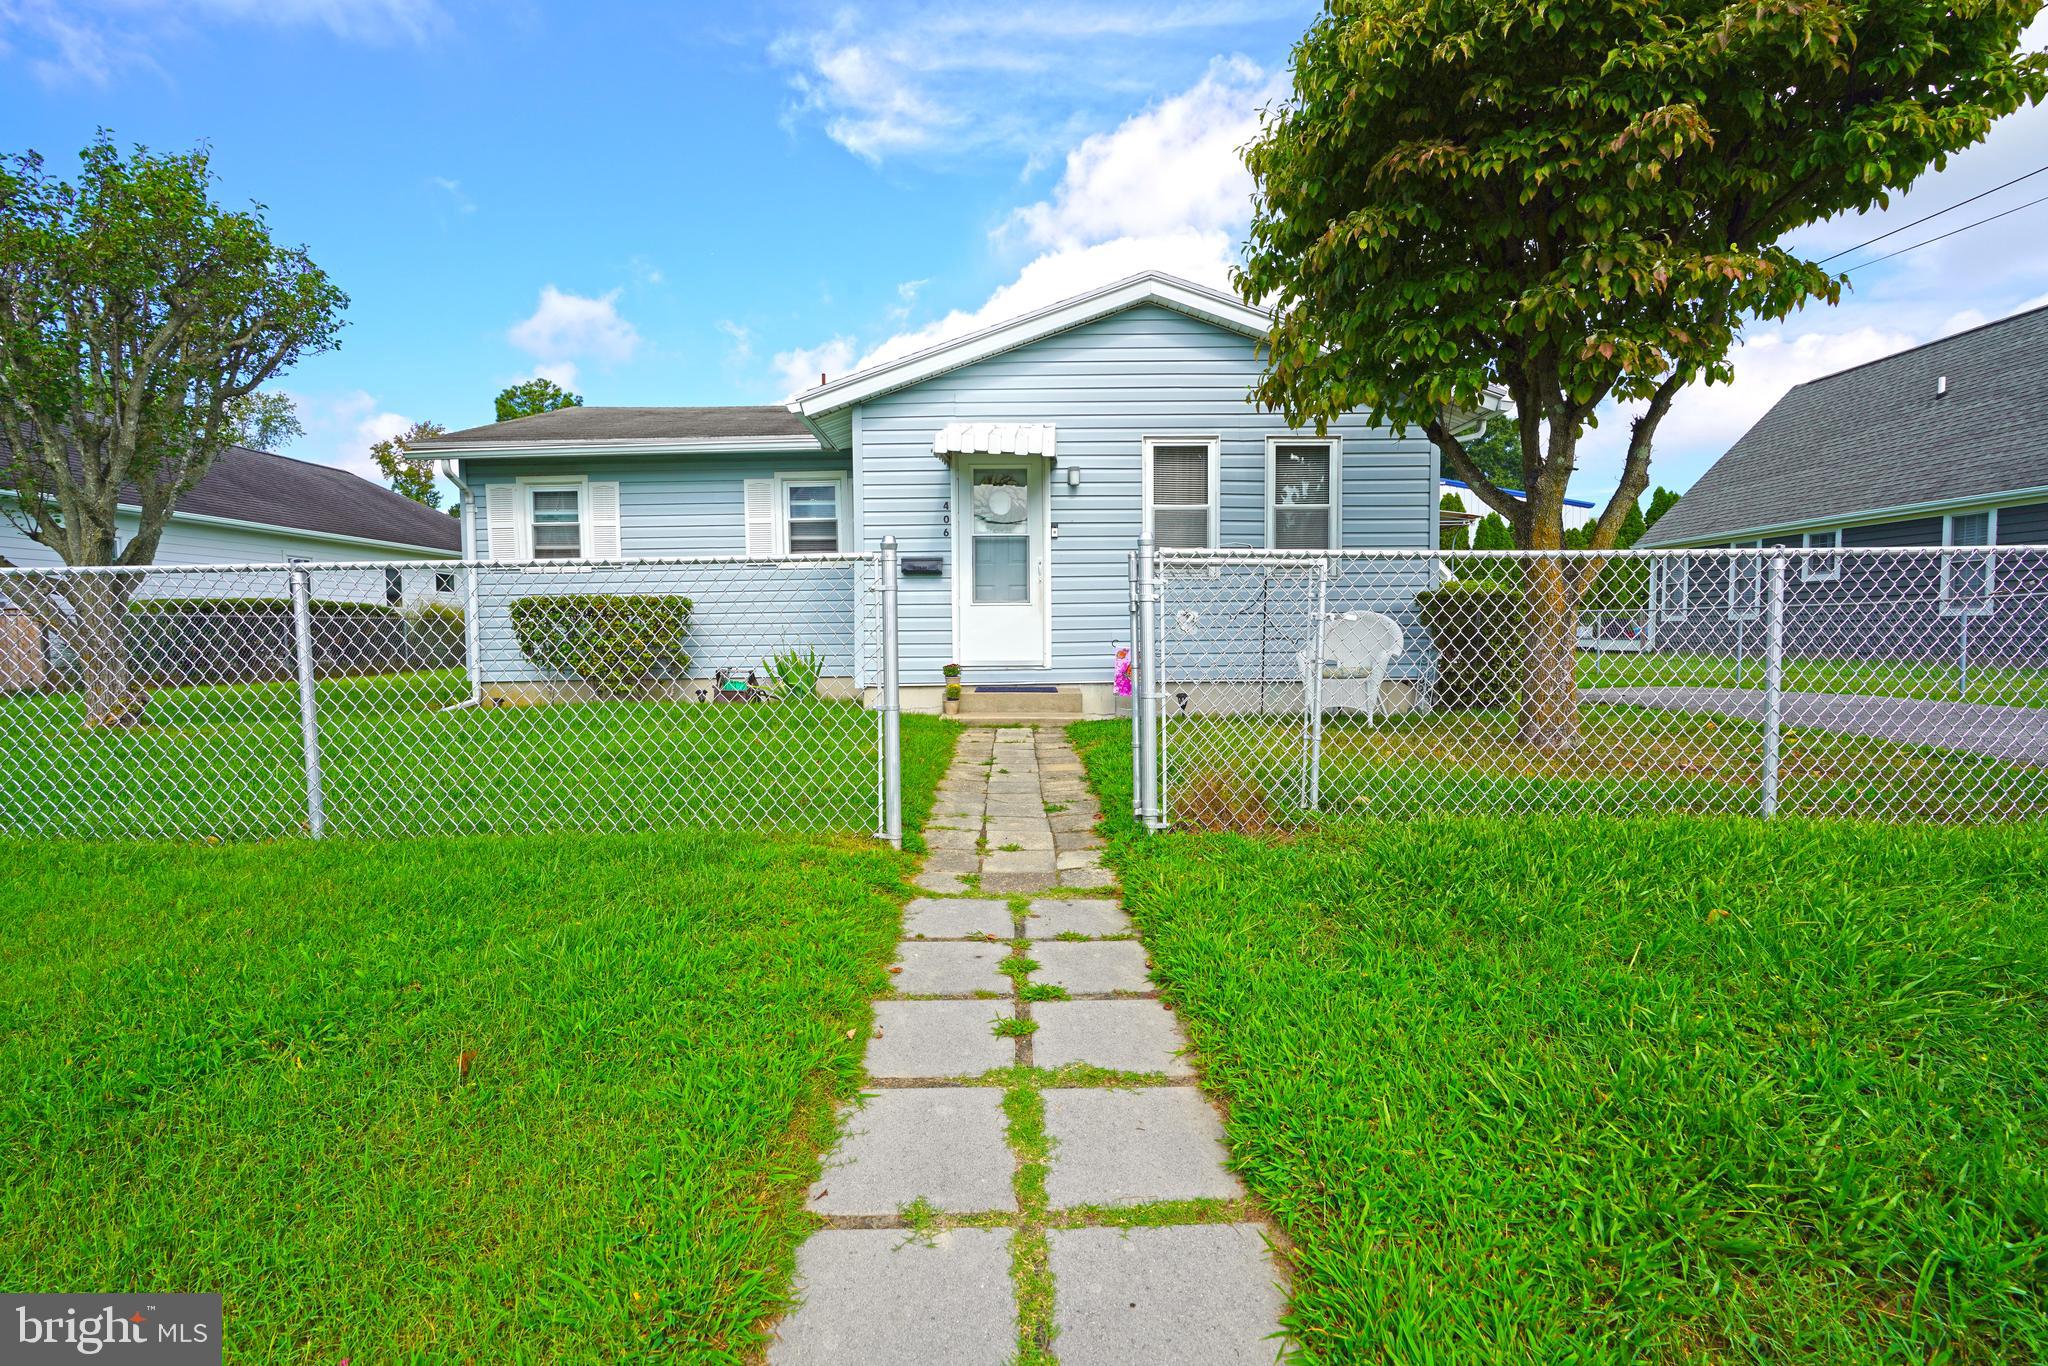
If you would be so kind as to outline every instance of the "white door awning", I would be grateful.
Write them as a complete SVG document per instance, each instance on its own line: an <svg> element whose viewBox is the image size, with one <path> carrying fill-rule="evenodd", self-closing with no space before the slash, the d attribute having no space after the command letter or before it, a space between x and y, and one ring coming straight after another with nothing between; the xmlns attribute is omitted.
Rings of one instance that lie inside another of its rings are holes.
<svg viewBox="0 0 2048 1366"><path fill-rule="evenodd" d="M943 459L955 455L1002 455L1055 457L1055 428L1051 424L985 423L953 423L945 426L933 440L933 454Z"/></svg>

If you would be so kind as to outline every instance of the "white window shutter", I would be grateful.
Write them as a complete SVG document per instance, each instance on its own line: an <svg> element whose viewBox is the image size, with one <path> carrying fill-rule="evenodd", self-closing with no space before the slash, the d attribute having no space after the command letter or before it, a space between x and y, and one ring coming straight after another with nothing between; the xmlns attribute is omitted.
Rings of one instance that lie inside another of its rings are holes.
<svg viewBox="0 0 2048 1366"><path fill-rule="evenodd" d="M615 481L592 481L588 485L591 557L600 560L616 560L621 558L621 527L620 484Z"/></svg>
<svg viewBox="0 0 2048 1366"><path fill-rule="evenodd" d="M522 490L517 484L492 484L486 487L486 517L489 560L508 561L524 558L519 542Z"/></svg>
<svg viewBox="0 0 2048 1366"><path fill-rule="evenodd" d="M778 553L776 530L776 485L774 479L749 479L744 481L745 547L749 556L766 556Z"/></svg>

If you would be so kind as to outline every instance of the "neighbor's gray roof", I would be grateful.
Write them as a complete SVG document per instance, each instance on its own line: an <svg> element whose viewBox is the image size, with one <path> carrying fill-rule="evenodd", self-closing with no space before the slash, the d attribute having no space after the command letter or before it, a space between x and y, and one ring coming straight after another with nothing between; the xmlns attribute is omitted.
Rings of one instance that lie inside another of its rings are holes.
<svg viewBox="0 0 2048 1366"><path fill-rule="evenodd" d="M2048 486L2048 307L2020 314L1794 387L1710 468L1640 542L1647 546L1695 543L1759 529L1853 518L1858 514ZM1937 397L1937 381L1946 376L1947 396Z"/></svg>
<svg viewBox="0 0 2048 1366"><path fill-rule="evenodd" d="M433 510L345 470L246 448L228 447L221 451L203 478L176 502L174 514L213 516L307 533L345 536L459 553L461 541L459 521L445 512ZM123 487L118 502L131 507L139 505L139 496L132 487ZM0 461L6 458L7 436L0 432Z"/></svg>
<svg viewBox="0 0 2048 1366"><path fill-rule="evenodd" d="M431 441L414 443L413 449L426 449L443 443L493 442L715 440L719 439L777 437L807 438L811 435L800 419L780 405L694 407L575 407L447 433Z"/></svg>

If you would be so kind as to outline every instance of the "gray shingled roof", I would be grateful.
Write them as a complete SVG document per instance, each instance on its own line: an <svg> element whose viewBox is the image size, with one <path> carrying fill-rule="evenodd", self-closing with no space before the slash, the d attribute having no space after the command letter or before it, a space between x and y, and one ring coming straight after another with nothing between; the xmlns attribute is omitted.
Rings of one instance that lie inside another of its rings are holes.
<svg viewBox="0 0 2048 1366"><path fill-rule="evenodd" d="M425 507L382 486L341 469L240 447L228 447L221 452L200 482L179 499L173 512L227 518L297 531L362 538L459 553L460 525L455 517ZM132 507L140 501L132 490L124 489L120 501ZM0 458L4 458L6 435L0 432Z"/></svg>
<svg viewBox="0 0 2048 1366"><path fill-rule="evenodd" d="M730 438L809 437L809 431L795 415L779 405L695 407L575 407L448 433L432 441L416 443L415 450L442 444L476 442L643 440L713 440Z"/></svg>
<svg viewBox="0 0 2048 1366"><path fill-rule="evenodd" d="M1795 387L1744 435L1642 539L1645 546L1697 543L1759 529L1851 518L1858 514L2048 486L2048 307L2019 314ZM1937 382L1946 376L1947 396L1937 397Z"/></svg>

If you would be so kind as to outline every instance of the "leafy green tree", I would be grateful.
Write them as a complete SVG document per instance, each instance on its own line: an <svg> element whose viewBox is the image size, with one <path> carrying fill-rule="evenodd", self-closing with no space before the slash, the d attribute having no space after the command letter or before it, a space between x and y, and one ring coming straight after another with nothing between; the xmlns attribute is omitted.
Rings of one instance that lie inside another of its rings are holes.
<svg viewBox="0 0 2048 1366"><path fill-rule="evenodd" d="M1652 526L1679 501L1682 495L1661 485L1652 493L1649 507L1644 519L1644 528L1646 532Z"/></svg>
<svg viewBox="0 0 2048 1366"><path fill-rule="evenodd" d="M232 409L302 357L333 348L347 298L300 248L274 243L259 206L234 211L215 203L208 150L161 156L138 145L125 157L105 133L83 151L77 182L58 180L35 152L0 157L0 475L7 493L6 514L24 533L74 567L130 567L151 564L175 506L237 435ZM129 666L125 633L126 604L140 582L136 575L105 574L14 583L9 594L72 647L81 662L88 725L117 727L141 720L148 698ZM126 503L137 508L133 532L117 543L117 508Z"/></svg>
<svg viewBox="0 0 2048 1366"><path fill-rule="evenodd" d="M1470 528L1464 524L1453 525L1440 521L1440 550L1460 550L1468 548ZM1457 514L1462 518L1466 511L1458 495L1454 493L1445 493L1440 500L1440 512Z"/></svg>
<svg viewBox="0 0 2048 1366"><path fill-rule="evenodd" d="M226 415L231 444L250 449L273 452L306 435L294 401L289 394L280 391L266 390L245 395L228 403Z"/></svg>
<svg viewBox="0 0 2048 1366"><path fill-rule="evenodd" d="M1626 550L1633 547L1647 531L1647 522L1639 502L1631 502L1626 509L1622 523L1614 538L1614 548Z"/></svg>
<svg viewBox="0 0 2048 1366"><path fill-rule="evenodd" d="M549 379L537 377L503 389L495 398L496 421L503 422L571 407L583 406L583 398L564 389Z"/></svg>
<svg viewBox="0 0 2048 1366"><path fill-rule="evenodd" d="M1294 422L1326 422L1351 409L1430 436L1446 468L1509 522L1524 547L1561 547L1563 504L1581 438L1605 402L1637 404L1616 492L1595 522L1593 545L1609 547L1646 484L1653 437L1685 384L1730 380L1729 353L1745 318L1781 318L1808 300L1836 301L1845 279L1780 245L1786 233L1836 214L1870 208L1985 135L1998 118L2048 93L2048 61L2016 49L2041 0L1878 0L1737 5L1707 0L1334 0L1292 52L1293 98L1269 112L1246 156L1259 192L1238 290L1277 309L1266 369L1255 396ZM1573 604L1585 584L1555 561L1531 562L1517 728L1523 742L1549 748L1577 744ZM1452 414L1474 411L1497 388L1513 401L1525 496L1508 495L1457 436Z"/></svg>
<svg viewBox="0 0 2048 1366"><path fill-rule="evenodd" d="M370 455L392 490L429 508L440 509L443 495L437 485L433 462L429 459L409 455L410 445L446 434L446 427L430 420L413 423L403 434L380 441L370 446Z"/></svg>
<svg viewBox="0 0 2048 1366"><path fill-rule="evenodd" d="M1522 482L1520 433L1514 422L1505 418L1496 417L1488 421L1483 433L1464 444L1473 463L1488 480L1503 488L1521 488Z"/></svg>
<svg viewBox="0 0 2048 1366"><path fill-rule="evenodd" d="M1474 532L1473 549L1483 551L1515 549L1512 532L1507 522L1497 513L1490 512L1479 521Z"/></svg>

